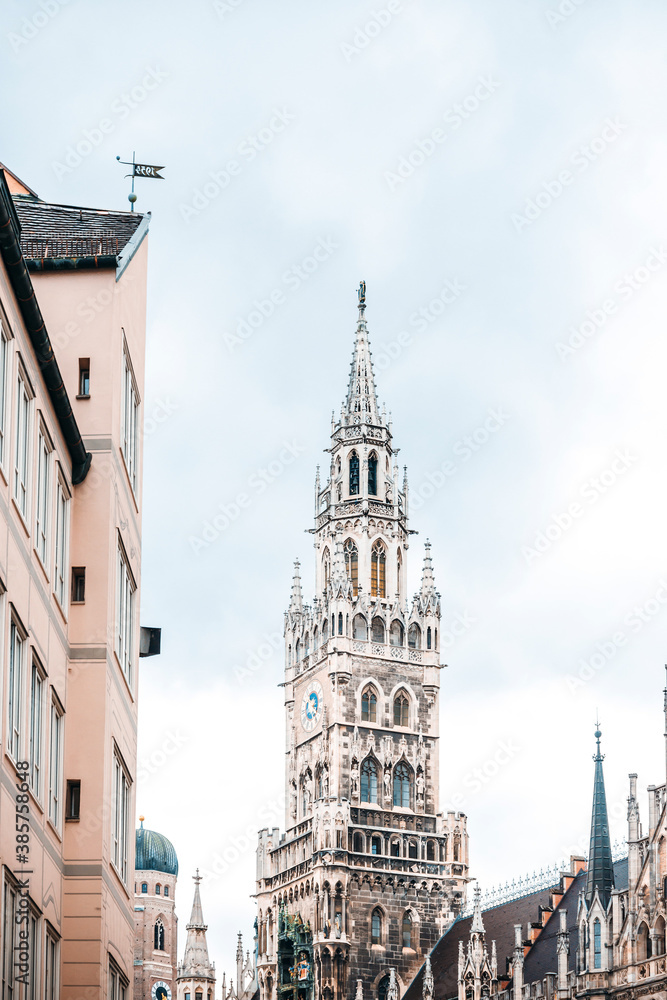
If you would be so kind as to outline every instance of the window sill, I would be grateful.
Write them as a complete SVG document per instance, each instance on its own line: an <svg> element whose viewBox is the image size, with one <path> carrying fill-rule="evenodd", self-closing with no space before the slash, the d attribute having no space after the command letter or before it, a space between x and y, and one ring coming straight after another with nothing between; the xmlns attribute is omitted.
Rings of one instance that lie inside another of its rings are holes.
<svg viewBox="0 0 667 1000"><path fill-rule="evenodd" d="M43 574L45 580L48 585L50 577L49 579L48 571L36 547L33 546L33 551L36 557L39 566Z"/></svg>
<svg viewBox="0 0 667 1000"><path fill-rule="evenodd" d="M66 611L63 607L58 596L54 590L53 596L55 603L58 608L66 625L68 621Z"/></svg>
<svg viewBox="0 0 667 1000"><path fill-rule="evenodd" d="M91 398L90 394L77 394L75 398L78 400L87 400Z"/></svg>
<svg viewBox="0 0 667 1000"><path fill-rule="evenodd" d="M12 504L27 537L30 538L30 531L27 522L26 515L23 514L15 497L12 495Z"/></svg>
<svg viewBox="0 0 667 1000"><path fill-rule="evenodd" d="M50 817L47 820L47 826L58 840L58 841L62 843L62 834L58 830L54 824Z"/></svg>
<svg viewBox="0 0 667 1000"><path fill-rule="evenodd" d="M114 646L114 658L129 694L133 702L135 699L133 690L129 680L123 668L120 660L118 656L117 651Z"/></svg>
<svg viewBox="0 0 667 1000"><path fill-rule="evenodd" d="M122 447L119 447L122 465L125 472L126 480L135 509L135 510L138 515L139 510L134 488L130 474L128 469L124 452Z"/></svg>
<svg viewBox="0 0 667 1000"><path fill-rule="evenodd" d="M70 602L70 606L78 606L86 604L85 600L73 600L71 601Z"/></svg>
<svg viewBox="0 0 667 1000"><path fill-rule="evenodd" d="M128 899L130 898L130 894L127 887L113 861L110 861L110 868L114 873L119 883Z"/></svg>

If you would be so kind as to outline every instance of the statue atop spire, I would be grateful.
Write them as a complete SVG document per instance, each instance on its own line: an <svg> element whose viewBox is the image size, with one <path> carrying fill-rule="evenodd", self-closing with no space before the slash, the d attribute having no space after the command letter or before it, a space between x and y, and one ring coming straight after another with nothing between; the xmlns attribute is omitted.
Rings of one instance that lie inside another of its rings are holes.
<svg viewBox="0 0 667 1000"><path fill-rule="evenodd" d="M604 757L600 748L601 731L598 724L595 732L596 752L593 758L595 763L594 788L588 868L585 895L589 908L597 890L602 906L606 909L609 903L614 885L614 877L604 780L602 764Z"/></svg>

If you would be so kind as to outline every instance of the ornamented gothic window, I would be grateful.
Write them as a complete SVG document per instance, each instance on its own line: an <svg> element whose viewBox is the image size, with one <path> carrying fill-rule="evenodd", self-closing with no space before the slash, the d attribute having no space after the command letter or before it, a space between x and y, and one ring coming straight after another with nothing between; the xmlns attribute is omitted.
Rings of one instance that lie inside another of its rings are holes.
<svg viewBox="0 0 667 1000"><path fill-rule="evenodd" d="M369 495L377 496L377 467L378 461L375 453L371 453L368 460L368 489Z"/></svg>
<svg viewBox="0 0 667 1000"><path fill-rule="evenodd" d="M155 891L156 895L160 895L161 893L161 886L158 882L156 885Z"/></svg>
<svg viewBox="0 0 667 1000"><path fill-rule="evenodd" d="M380 855L383 853L382 846L382 838L378 835L372 836L371 845L371 854L376 855Z"/></svg>
<svg viewBox="0 0 667 1000"><path fill-rule="evenodd" d="M371 943L379 945L382 944L382 912L377 908L372 912L371 929Z"/></svg>
<svg viewBox="0 0 667 1000"><path fill-rule="evenodd" d="M665 920L661 915L657 920L655 926L655 933L656 955L665 955Z"/></svg>
<svg viewBox="0 0 667 1000"><path fill-rule="evenodd" d="M351 454L349 462L349 491L350 495L359 495L359 458L356 452L354 450Z"/></svg>
<svg viewBox="0 0 667 1000"><path fill-rule="evenodd" d="M600 920L596 919L594 922L594 969L601 969L601 927Z"/></svg>
<svg viewBox="0 0 667 1000"><path fill-rule="evenodd" d="M640 962L651 957L650 950L650 940L647 923L643 922L640 925L637 935L637 957Z"/></svg>
<svg viewBox="0 0 667 1000"><path fill-rule="evenodd" d="M342 612L339 612L338 617L338 634L342 636L343 634L343 616Z"/></svg>
<svg viewBox="0 0 667 1000"><path fill-rule="evenodd" d="M409 767L405 762L401 761L394 770L393 789L393 805L406 808L411 808L412 790L412 773Z"/></svg>
<svg viewBox="0 0 667 1000"><path fill-rule="evenodd" d="M391 625L390 632L390 644L393 646L404 646L404 628L401 622L397 620L394 620Z"/></svg>
<svg viewBox="0 0 667 1000"><path fill-rule="evenodd" d="M323 589L327 590L330 579L330 556L329 549L325 548L322 559L323 573Z"/></svg>
<svg viewBox="0 0 667 1000"><path fill-rule="evenodd" d="M353 596L358 596L358 551L356 546L352 540L348 539L345 544L344 549L346 567L347 573L352 585Z"/></svg>
<svg viewBox="0 0 667 1000"><path fill-rule="evenodd" d="M353 620L353 639L362 640L366 641L368 637L368 632L366 620L362 614L356 614Z"/></svg>
<svg viewBox="0 0 667 1000"><path fill-rule="evenodd" d="M325 619L322 626L322 644L326 643L328 639L328 619Z"/></svg>
<svg viewBox="0 0 667 1000"><path fill-rule="evenodd" d="M378 780L377 765L373 758L368 757L364 761L361 768L361 801L378 804Z"/></svg>
<svg viewBox="0 0 667 1000"><path fill-rule="evenodd" d="M304 656L308 658L310 651L310 638L307 632L304 638Z"/></svg>
<svg viewBox="0 0 667 1000"><path fill-rule="evenodd" d="M372 622L372 641L375 643L379 643L383 644L385 641L385 630L384 621L379 617L375 617Z"/></svg>
<svg viewBox="0 0 667 1000"><path fill-rule="evenodd" d="M164 891L164 895L165 897L169 897L169 886L165 886Z"/></svg>
<svg viewBox="0 0 667 1000"><path fill-rule="evenodd" d="M418 859L418 845L416 841L410 841L408 849L408 857L411 859Z"/></svg>
<svg viewBox="0 0 667 1000"><path fill-rule="evenodd" d="M435 861L435 844L431 841L427 841L427 860L431 861Z"/></svg>
<svg viewBox="0 0 667 1000"><path fill-rule="evenodd" d="M405 693L401 690L397 695L394 701L394 725L398 726L407 727L409 724L409 701Z"/></svg>
<svg viewBox="0 0 667 1000"><path fill-rule="evenodd" d="M165 930L161 919L159 918L154 927L154 950L165 951Z"/></svg>
<svg viewBox="0 0 667 1000"><path fill-rule="evenodd" d="M361 721L377 722L377 696L374 688L369 686L362 692L361 707Z"/></svg>
<svg viewBox="0 0 667 1000"><path fill-rule="evenodd" d="M400 548L397 551L397 592L400 598L402 591L402 556Z"/></svg>
<svg viewBox="0 0 667 1000"><path fill-rule="evenodd" d="M421 649L421 631L419 625L414 623L410 625L408 632L408 648Z"/></svg>
<svg viewBox="0 0 667 1000"><path fill-rule="evenodd" d="M385 974L380 981L378 985L378 1000L386 1000L390 981L390 978L388 974Z"/></svg>
<svg viewBox="0 0 667 1000"><path fill-rule="evenodd" d="M364 839L362 833L355 833L353 840L353 849L355 853L364 853Z"/></svg>
<svg viewBox="0 0 667 1000"><path fill-rule="evenodd" d="M432 631L431 626L427 626L427 638L426 647L429 651L432 647Z"/></svg>
<svg viewBox="0 0 667 1000"><path fill-rule="evenodd" d="M378 540L373 546L371 554L371 596L386 597L386 558L384 546Z"/></svg>
<svg viewBox="0 0 667 1000"><path fill-rule="evenodd" d="M412 948L412 918L410 912L406 911L404 914L402 922L402 946L405 948Z"/></svg>

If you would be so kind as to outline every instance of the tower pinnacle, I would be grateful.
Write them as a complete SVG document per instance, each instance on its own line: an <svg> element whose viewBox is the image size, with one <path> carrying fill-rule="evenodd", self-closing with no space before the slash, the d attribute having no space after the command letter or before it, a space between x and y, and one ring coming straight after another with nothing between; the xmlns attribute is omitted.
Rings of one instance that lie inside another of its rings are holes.
<svg viewBox="0 0 667 1000"><path fill-rule="evenodd" d="M614 885L614 878L604 779L602 764L604 757L600 749L601 732L598 725L595 732L596 744L596 752L593 758L595 764L594 787L588 868L585 895L586 901L590 905L597 889L603 908L607 908Z"/></svg>
<svg viewBox="0 0 667 1000"><path fill-rule="evenodd" d="M366 298L366 285L362 280L358 290L358 304L359 312L353 356L351 365L347 396L344 406L344 411L347 423L379 425L380 421L379 411L370 351L367 326L365 318Z"/></svg>
<svg viewBox="0 0 667 1000"><path fill-rule="evenodd" d="M421 589L421 597L424 599L432 598L436 596L435 582L431 554L431 542L427 539L425 543L425 552L422 576Z"/></svg>
<svg viewBox="0 0 667 1000"><path fill-rule="evenodd" d="M294 565L294 571L292 584L290 604L289 609L290 613L301 613L303 610L303 601L300 574L300 562L296 558Z"/></svg>

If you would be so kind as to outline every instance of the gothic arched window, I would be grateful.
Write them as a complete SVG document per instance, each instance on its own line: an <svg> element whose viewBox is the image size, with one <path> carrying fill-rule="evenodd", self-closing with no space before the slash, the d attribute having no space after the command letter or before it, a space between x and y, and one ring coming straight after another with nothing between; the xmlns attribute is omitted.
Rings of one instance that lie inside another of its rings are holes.
<svg viewBox="0 0 667 1000"><path fill-rule="evenodd" d="M372 912L371 927L371 943L379 945L382 943L382 912L377 908Z"/></svg>
<svg viewBox="0 0 667 1000"><path fill-rule="evenodd" d="M323 779L323 768L319 765L316 772L316 798L323 798L323 788L324 784Z"/></svg>
<svg viewBox="0 0 667 1000"><path fill-rule="evenodd" d="M165 897L169 897L169 886L165 886L164 891L164 895Z"/></svg>
<svg viewBox="0 0 667 1000"><path fill-rule="evenodd" d="M355 853L364 853L364 836L360 833L355 833L353 840L353 849Z"/></svg>
<svg viewBox="0 0 667 1000"><path fill-rule="evenodd" d="M656 955L665 955L665 929L666 927L664 918L661 915L656 922L655 927L655 933Z"/></svg>
<svg viewBox="0 0 667 1000"><path fill-rule="evenodd" d="M142 894L146 894L148 891L148 886L146 882L143 882L142 885L141 890Z"/></svg>
<svg viewBox="0 0 667 1000"><path fill-rule="evenodd" d="M377 765L373 758L368 757L363 761L361 769L361 801L378 804L378 778Z"/></svg>
<svg viewBox="0 0 667 1000"><path fill-rule="evenodd" d="M379 617L375 617L372 621L372 641L375 643L385 643L385 630L384 621Z"/></svg>
<svg viewBox="0 0 667 1000"><path fill-rule="evenodd" d="M393 646L403 646L404 642L404 628L401 622L397 620L394 620L391 625L390 630L390 644Z"/></svg>
<svg viewBox="0 0 667 1000"><path fill-rule="evenodd" d="M382 838L378 835L374 835L371 840L371 853L374 855L380 855L383 853L382 846Z"/></svg>
<svg viewBox="0 0 667 1000"><path fill-rule="evenodd" d="M405 693L401 690L394 699L394 725L405 727L409 726L409 701Z"/></svg>
<svg viewBox="0 0 667 1000"><path fill-rule="evenodd" d="M415 623L410 625L408 632L408 648L419 649L421 644L421 631L419 625Z"/></svg>
<svg viewBox="0 0 667 1000"><path fill-rule="evenodd" d="M396 840L392 840L390 847L390 855L397 858L401 856L400 845L400 841Z"/></svg>
<svg viewBox="0 0 667 1000"><path fill-rule="evenodd" d="M410 768L405 762L401 761L396 767L394 771L393 788L393 805L406 808L411 808L412 788L412 776Z"/></svg>
<svg viewBox="0 0 667 1000"><path fill-rule="evenodd" d="M161 891L161 886L158 882L156 885L155 891L156 895L160 895Z"/></svg>
<svg viewBox="0 0 667 1000"><path fill-rule="evenodd" d="M361 721L377 722L377 695L373 687L369 686L362 692L361 707Z"/></svg>
<svg viewBox="0 0 667 1000"><path fill-rule="evenodd" d="M322 644L326 643L328 639L328 618L324 619L322 627Z"/></svg>
<svg viewBox="0 0 667 1000"><path fill-rule="evenodd" d="M350 495L355 495L359 494L359 458L355 450L350 454L349 467L349 491Z"/></svg>
<svg viewBox="0 0 667 1000"><path fill-rule="evenodd" d="M310 652L310 638L307 632L304 638L304 657L308 657Z"/></svg>
<svg viewBox="0 0 667 1000"><path fill-rule="evenodd" d="M399 598L402 590L402 556L400 548L397 551L397 591Z"/></svg>
<svg viewBox="0 0 667 1000"><path fill-rule="evenodd" d="M435 845L433 841L427 841L427 850L426 859L430 861L435 861Z"/></svg>
<svg viewBox="0 0 667 1000"><path fill-rule="evenodd" d="M406 911L403 916L402 925L402 946L405 948L412 948L412 918L410 912Z"/></svg>
<svg viewBox="0 0 667 1000"><path fill-rule="evenodd" d="M375 453L371 453L368 460L368 491L370 495L377 495L377 469L378 461Z"/></svg>
<svg viewBox="0 0 667 1000"><path fill-rule="evenodd" d="M154 927L154 950L165 951L165 930L161 919L159 918Z"/></svg>
<svg viewBox="0 0 667 1000"><path fill-rule="evenodd" d="M637 957L640 962L650 957L650 940L647 923L642 922L637 933Z"/></svg>
<svg viewBox="0 0 667 1000"><path fill-rule="evenodd" d="M594 969L601 969L601 927L600 920L596 919L594 922Z"/></svg>
<svg viewBox="0 0 667 1000"><path fill-rule="evenodd" d="M323 575L323 589L327 590L330 578L330 556L329 549L325 548L322 559Z"/></svg>
<svg viewBox="0 0 667 1000"><path fill-rule="evenodd" d="M338 617L338 634L342 636L343 634L343 616L342 612L339 612Z"/></svg>
<svg viewBox="0 0 667 1000"><path fill-rule="evenodd" d="M378 984L378 1000L386 1000L390 981L390 978L388 974L385 974L382 978Z"/></svg>
<svg viewBox="0 0 667 1000"><path fill-rule="evenodd" d="M347 573L352 585L353 596L357 596L358 592L358 551L356 546L352 540L348 539L345 544L344 549L346 567Z"/></svg>
<svg viewBox="0 0 667 1000"><path fill-rule="evenodd" d="M432 647L432 631L431 626L427 626L427 641L426 646L429 651Z"/></svg>
<svg viewBox="0 0 667 1000"><path fill-rule="evenodd" d="M378 540L373 546L371 554L371 596L386 597L386 558L384 546Z"/></svg>
<svg viewBox="0 0 667 1000"><path fill-rule="evenodd" d="M418 845L416 841L410 841L408 849L408 857L411 859L418 859Z"/></svg>
<svg viewBox="0 0 667 1000"><path fill-rule="evenodd" d="M353 638L359 640L367 640L368 636L368 630L366 620L362 614L356 614L353 620Z"/></svg>

